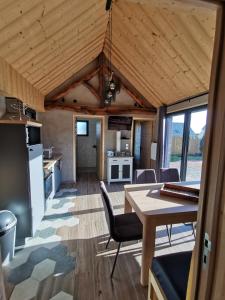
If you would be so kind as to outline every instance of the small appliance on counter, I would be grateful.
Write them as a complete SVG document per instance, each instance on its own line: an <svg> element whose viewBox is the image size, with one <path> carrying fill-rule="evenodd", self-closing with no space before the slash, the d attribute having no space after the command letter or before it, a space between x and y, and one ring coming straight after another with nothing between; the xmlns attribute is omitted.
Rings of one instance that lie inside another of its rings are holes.
<svg viewBox="0 0 225 300"><path fill-rule="evenodd" d="M44 148L43 155L44 155L44 159L51 159L53 156L53 148L55 147L50 147L48 148Z"/></svg>
<svg viewBox="0 0 225 300"><path fill-rule="evenodd" d="M113 157L114 155L114 151L110 150L108 150L107 153L107 157Z"/></svg>

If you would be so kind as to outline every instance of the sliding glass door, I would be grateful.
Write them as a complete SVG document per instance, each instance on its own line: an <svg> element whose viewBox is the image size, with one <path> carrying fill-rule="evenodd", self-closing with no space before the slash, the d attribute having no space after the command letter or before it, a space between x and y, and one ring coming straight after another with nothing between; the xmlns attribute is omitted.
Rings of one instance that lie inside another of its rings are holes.
<svg viewBox="0 0 225 300"><path fill-rule="evenodd" d="M186 180L189 181L196 180L200 180L201 176L202 163L203 155L203 149L205 136L206 118L207 114L207 110L205 108L204 110L196 111L197 112L192 112L190 118L189 141L188 150L187 161Z"/></svg>
<svg viewBox="0 0 225 300"><path fill-rule="evenodd" d="M181 168L182 154L183 136L184 130L184 123L185 115L183 114L180 114L176 115L171 115L167 117L166 122L166 128L165 133L166 139L165 146L165 150L164 167L169 168L177 168L180 173Z"/></svg>
<svg viewBox="0 0 225 300"><path fill-rule="evenodd" d="M206 119L207 111L206 107L202 107L197 109L191 109L174 114L167 115L165 123L165 130L164 153L164 162L163 166L166 168L177 168L180 174L181 180L185 181L198 181L201 179L202 157L205 133Z"/></svg>

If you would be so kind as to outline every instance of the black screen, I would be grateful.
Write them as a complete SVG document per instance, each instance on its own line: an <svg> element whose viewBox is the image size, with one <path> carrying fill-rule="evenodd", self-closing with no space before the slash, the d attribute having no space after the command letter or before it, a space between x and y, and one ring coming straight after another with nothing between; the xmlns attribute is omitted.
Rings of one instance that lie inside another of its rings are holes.
<svg viewBox="0 0 225 300"><path fill-rule="evenodd" d="M28 144L31 145L39 144L41 143L40 128L40 127L29 126L27 127L28 129Z"/></svg>
<svg viewBox="0 0 225 300"><path fill-rule="evenodd" d="M113 116L110 116L108 120L108 129L111 130L131 130L132 122L132 117Z"/></svg>

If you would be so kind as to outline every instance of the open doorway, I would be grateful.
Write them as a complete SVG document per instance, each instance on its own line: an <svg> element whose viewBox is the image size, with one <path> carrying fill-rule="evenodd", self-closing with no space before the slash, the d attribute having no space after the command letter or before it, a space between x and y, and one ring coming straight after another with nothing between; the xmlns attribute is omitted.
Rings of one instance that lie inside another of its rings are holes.
<svg viewBox="0 0 225 300"><path fill-rule="evenodd" d="M102 158L101 160L102 154L102 123L101 119L96 118L76 117L75 120L75 143L76 155L76 175L79 179L79 175L83 173L91 173L95 174L98 179L102 179Z"/></svg>
<svg viewBox="0 0 225 300"><path fill-rule="evenodd" d="M153 135L153 122L149 121L139 120L134 120L133 141L134 141L133 146L134 166L134 170L137 169L144 169L151 168L151 143Z"/></svg>

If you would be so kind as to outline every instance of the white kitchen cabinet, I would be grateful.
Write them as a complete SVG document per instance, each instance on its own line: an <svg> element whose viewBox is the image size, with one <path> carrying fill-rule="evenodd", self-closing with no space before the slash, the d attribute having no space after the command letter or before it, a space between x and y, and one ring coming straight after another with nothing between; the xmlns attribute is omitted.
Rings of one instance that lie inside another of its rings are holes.
<svg viewBox="0 0 225 300"><path fill-rule="evenodd" d="M109 185L111 182L130 181L132 184L133 164L133 157L108 157L107 160L107 180Z"/></svg>

